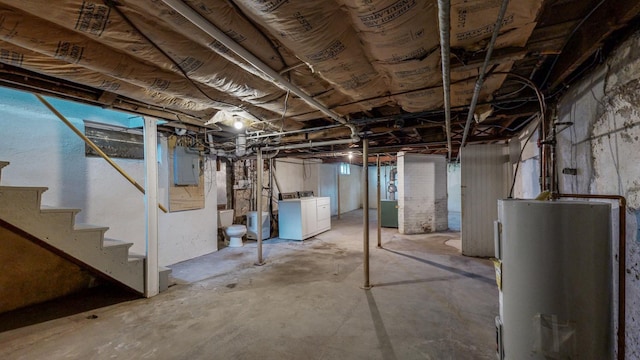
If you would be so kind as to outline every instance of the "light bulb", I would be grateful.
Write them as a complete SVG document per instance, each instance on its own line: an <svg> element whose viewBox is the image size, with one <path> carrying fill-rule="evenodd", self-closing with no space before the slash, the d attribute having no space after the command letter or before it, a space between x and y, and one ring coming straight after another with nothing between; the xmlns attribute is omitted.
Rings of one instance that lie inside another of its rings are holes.
<svg viewBox="0 0 640 360"><path fill-rule="evenodd" d="M353 158L353 153L351 152L348 153L348 158L351 159Z"/></svg>
<svg viewBox="0 0 640 360"><path fill-rule="evenodd" d="M234 123L234 127L239 130L243 128L243 123L241 121L237 120Z"/></svg>

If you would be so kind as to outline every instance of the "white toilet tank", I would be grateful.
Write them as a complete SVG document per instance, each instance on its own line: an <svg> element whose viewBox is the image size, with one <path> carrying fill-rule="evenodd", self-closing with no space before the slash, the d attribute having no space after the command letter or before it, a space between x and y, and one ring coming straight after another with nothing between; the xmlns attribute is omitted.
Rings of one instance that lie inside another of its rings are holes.
<svg viewBox="0 0 640 360"><path fill-rule="evenodd" d="M225 228L230 226L233 224L234 216L234 212L233 208L228 210L218 210L218 227L221 228Z"/></svg>

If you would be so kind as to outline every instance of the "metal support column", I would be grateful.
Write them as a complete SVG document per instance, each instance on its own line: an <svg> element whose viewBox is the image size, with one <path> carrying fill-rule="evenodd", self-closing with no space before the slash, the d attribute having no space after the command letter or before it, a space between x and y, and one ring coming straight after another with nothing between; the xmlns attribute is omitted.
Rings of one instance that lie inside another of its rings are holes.
<svg viewBox="0 0 640 360"><path fill-rule="evenodd" d="M151 297L159 294L158 247L158 209L157 205L158 179L157 142L157 124L156 119L149 117L144 117L144 161L146 170L145 181L145 208L146 230L146 250L145 273L145 284L144 293L145 297Z"/></svg>
<svg viewBox="0 0 640 360"><path fill-rule="evenodd" d="M380 160L380 155L378 154L376 159L377 167L377 247L382 249L381 240L381 220L382 222L381 215L381 184L380 179L381 181L380 174L381 167Z"/></svg>
<svg viewBox="0 0 640 360"><path fill-rule="evenodd" d="M369 190L368 171L368 140L363 138L363 151L362 155L363 163L363 214L363 241L364 263L364 282L363 289L367 290L371 288L370 281L369 272L369 207L368 194Z"/></svg>
<svg viewBox="0 0 640 360"><path fill-rule="evenodd" d="M337 181L336 179L337 185L337 219L340 220L341 210L341 206L340 181L340 168L338 165L337 172Z"/></svg>
<svg viewBox="0 0 640 360"><path fill-rule="evenodd" d="M258 258L255 264L259 266L264 265L262 249L262 201L263 179L263 164L262 149L258 149L257 153L256 166L256 193L257 227L257 234L256 232Z"/></svg>

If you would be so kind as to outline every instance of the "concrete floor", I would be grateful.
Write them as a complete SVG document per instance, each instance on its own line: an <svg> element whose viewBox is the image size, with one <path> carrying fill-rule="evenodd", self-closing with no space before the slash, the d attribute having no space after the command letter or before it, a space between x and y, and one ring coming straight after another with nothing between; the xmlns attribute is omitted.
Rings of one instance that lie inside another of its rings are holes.
<svg viewBox="0 0 640 360"><path fill-rule="evenodd" d="M362 239L362 210L343 215L341 220L333 219L332 230L304 242L270 239L263 243L265 266L256 266L256 243L249 241L241 248L225 248L215 253L172 266L175 285L165 292L151 299L139 299L0 333L0 359L366 359L495 359L495 340L494 319L498 312L498 297L493 268L488 260L464 257L459 254L459 232L422 235L399 235L395 229L383 229L383 249L376 249L375 211L371 212L371 290L363 290Z"/></svg>

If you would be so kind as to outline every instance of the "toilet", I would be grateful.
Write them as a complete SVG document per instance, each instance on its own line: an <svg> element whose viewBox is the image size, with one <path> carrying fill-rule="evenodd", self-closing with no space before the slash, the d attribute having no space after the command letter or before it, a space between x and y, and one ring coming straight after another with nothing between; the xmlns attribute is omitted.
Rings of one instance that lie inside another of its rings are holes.
<svg viewBox="0 0 640 360"><path fill-rule="evenodd" d="M246 225L233 224L234 214L234 209L228 210L218 210L218 227L223 229L225 234L225 238L228 238L228 247L242 247L243 245L242 237L246 234L247 230Z"/></svg>

